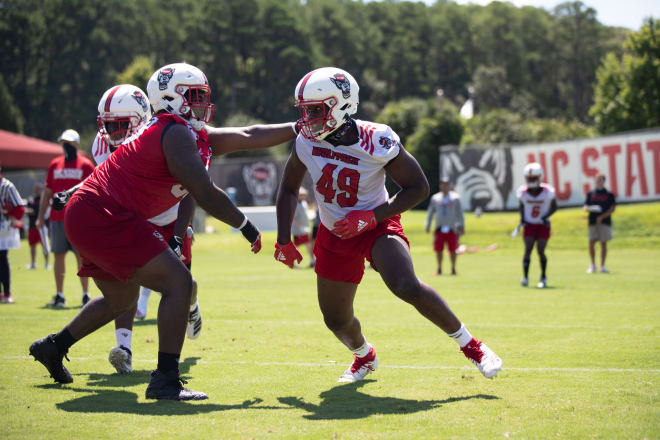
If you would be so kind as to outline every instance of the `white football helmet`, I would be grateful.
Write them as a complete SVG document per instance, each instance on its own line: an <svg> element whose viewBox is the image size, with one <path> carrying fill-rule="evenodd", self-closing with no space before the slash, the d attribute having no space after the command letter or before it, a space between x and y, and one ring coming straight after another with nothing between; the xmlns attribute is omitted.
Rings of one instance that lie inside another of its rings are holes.
<svg viewBox="0 0 660 440"><path fill-rule="evenodd" d="M301 117L300 124L302 135L309 139L323 139L342 125L349 116L356 113L359 101L359 87L352 75L341 69L333 67L323 67L307 73L298 83L295 89L295 105L299 109Z"/></svg>
<svg viewBox="0 0 660 440"><path fill-rule="evenodd" d="M145 93L139 88L135 86L127 84L123 84L114 86L106 91L99 102L98 109L99 114L97 118L99 133L106 138L109 144L113 146L118 146L128 137L138 130L142 124L146 123L151 117L151 110Z"/></svg>
<svg viewBox="0 0 660 440"><path fill-rule="evenodd" d="M148 82L147 89L149 100L155 112L163 110L180 116L187 120L195 130L201 130L212 118L214 105L210 103L211 90L206 77L202 71L196 67L186 63L176 63L164 66L154 72Z"/></svg>
<svg viewBox="0 0 660 440"><path fill-rule="evenodd" d="M533 188L539 187L544 174L543 168L538 162L533 162L526 165L523 172L528 187Z"/></svg>

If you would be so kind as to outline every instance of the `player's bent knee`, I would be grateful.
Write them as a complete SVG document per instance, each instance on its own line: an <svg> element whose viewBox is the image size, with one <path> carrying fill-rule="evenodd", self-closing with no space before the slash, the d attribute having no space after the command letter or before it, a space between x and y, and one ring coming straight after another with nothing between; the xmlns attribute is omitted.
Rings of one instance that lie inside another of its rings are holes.
<svg viewBox="0 0 660 440"><path fill-rule="evenodd" d="M328 329L334 332L340 332L348 328L352 322L352 318L347 320L343 319L338 319L337 317L324 315L324 323Z"/></svg>
<svg viewBox="0 0 660 440"><path fill-rule="evenodd" d="M418 279L414 278L402 278L396 280L390 287L391 291L398 297L403 300L409 303L414 303L420 300L423 294L421 285Z"/></svg>
<svg viewBox="0 0 660 440"><path fill-rule="evenodd" d="M170 282L168 282L168 287L161 292L164 296L173 294L178 295L183 295L188 298L189 301L192 296L193 284L193 279L191 274L187 271L179 271L170 278L172 278Z"/></svg>

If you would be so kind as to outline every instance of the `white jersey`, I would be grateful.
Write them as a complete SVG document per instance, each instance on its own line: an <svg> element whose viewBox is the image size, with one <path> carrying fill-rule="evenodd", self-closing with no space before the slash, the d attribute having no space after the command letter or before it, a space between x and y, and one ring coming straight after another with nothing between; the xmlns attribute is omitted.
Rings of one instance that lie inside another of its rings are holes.
<svg viewBox="0 0 660 440"><path fill-rule="evenodd" d="M92 146L92 155L97 166L101 165L110 155L112 152L109 145L101 134L97 133ZM167 210L147 220L155 225L162 226L168 225L177 220L179 204L179 202Z"/></svg>
<svg viewBox="0 0 660 440"><path fill-rule="evenodd" d="M371 210L387 201L389 196L385 186L385 166L398 155L401 147L399 136L387 125L364 121L355 120L360 138L355 144L347 146L342 145L334 146L325 140L313 141L299 135L296 140L296 153L311 175L321 222L327 228L331 230L336 222L345 217L352 210Z"/></svg>
<svg viewBox="0 0 660 440"><path fill-rule="evenodd" d="M525 222L532 224L543 224L542 218L549 212L552 201L555 199L555 189L550 185L541 182L541 192L535 197L527 191L527 185L523 185L518 189L517 194L518 199L523 203L524 209L524 216Z"/></svg>
<svg viewBox="0 0 660 440"><path fill-rule="evenodd" d="M98 132L92 144L92 153L94 161L97 166L101 165L109 156L112 152L110 149L110 145L106 142L105 138Z"/></svg>

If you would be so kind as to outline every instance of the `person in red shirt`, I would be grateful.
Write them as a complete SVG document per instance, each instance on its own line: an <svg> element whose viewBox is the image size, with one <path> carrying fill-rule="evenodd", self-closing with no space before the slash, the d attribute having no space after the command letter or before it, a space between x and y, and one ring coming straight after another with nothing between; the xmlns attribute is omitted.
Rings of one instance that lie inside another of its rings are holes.
<svg viewBox="0 0 660 440"><path fill-rule="evenodd" d="M178 370L179 358L185 337L192 291L192 276L181 260L148 220L170 208L190 194L201 207L218 219L241 231L255 254L261 250L261 237L259 231L210 178L204 164L205 156L223 154L234 149L259 149L291 141L295 135L295 124L290 123L233 128L206 129L212 152L198 149L195 133L211 120L213 107L210 101L210 87L202 71L188 64L178 63L165 66L154 72L147 86L147 93L155 113L154 117L131 136L97 168L68 202L65 212L65 229L70 240L84 258L79 276L92 276L102 293L85 305L77 316L59 332L37 340L30 346L29 353L45 366L57 383L71 383L74 379L61 362L73 344L132 308L137 300L140 285L162 293L158 314L159 351L157 369L153 371L145 394L147 399L200 400L208 398L205 393L184 388Z"/></svg>
<svg viewBox="0 0 660 440"><path fill-rule="evenodd" d="M79 133L72 129L66 129L57 140L62 146L65 154L52 160L49 166L45 185L41 197L36 225L38 230L42 228L45 223L44 219L46 211L53 195L70 188L85 180L94 171L94 165L89 159L77 153L80 143ZM47 306L59 308L66 305L63 289L66 268L65 263L66 252L70 250L75 253L79 269L83 261L80 256L67 238L64 228L64 211L52 211L50 219L50 240L51 250L54 255L54 273L56 288L56 294ZM83 292L82 297L83 306L89 301L88 286L89 282L87 277L80 277Z"/></svg>

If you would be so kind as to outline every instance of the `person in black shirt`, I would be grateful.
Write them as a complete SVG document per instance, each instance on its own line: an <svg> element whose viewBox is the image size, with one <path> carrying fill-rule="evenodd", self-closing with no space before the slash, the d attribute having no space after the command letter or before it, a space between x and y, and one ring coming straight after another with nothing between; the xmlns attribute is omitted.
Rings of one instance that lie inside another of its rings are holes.
<svg viewBox="0 0 660 440"><path fill-rule="evenodd" d="M596 189L591 191L587 194L584 209L589 212L589 250L591 261L586 273L593 273L597 272L595 261L595 245L597 241L601 241L601 262L600 271L603 273L608 273L605 263L607 252L607 241L611 240L612 236L611 225L611 214L614 212L616 203L614 194L608 191L604 186L606 178L603 173L596 176Z"/></svg>
<svg viewBox="0 0 660 440"><path fill-rule="evenodd" d="M49 270L49 251L42 241L40 232L36 226L36 220L38 215L41 193L43 189L43 185L39 183L35 183L34 192L33 196L28 199L26 213L28 216L29 225L28 234L28 241L30 248L31 263L28 265L27 269L36 269L36 250L37 244L41 243L45 261L45 268Z"/></svg>

